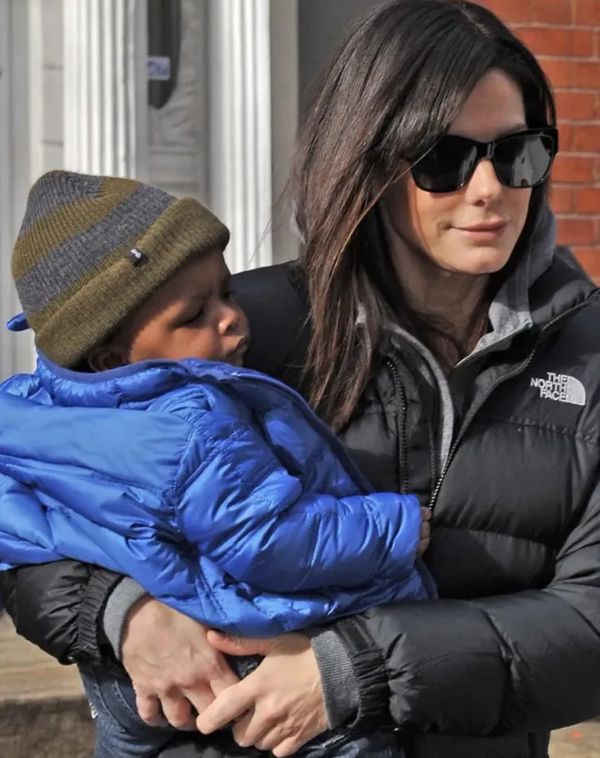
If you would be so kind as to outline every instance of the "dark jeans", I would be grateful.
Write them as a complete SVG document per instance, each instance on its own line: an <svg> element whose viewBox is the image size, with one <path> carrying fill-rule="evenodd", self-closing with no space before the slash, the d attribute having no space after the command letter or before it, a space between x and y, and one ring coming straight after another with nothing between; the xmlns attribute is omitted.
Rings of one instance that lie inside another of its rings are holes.
<svg viewBox="0 0 600 758"><path fill-rule="evenodd" d="M152 727L143 722L137 712L133 688L128 678L115 675L102 668L81 664L80 671L96 728L96 744L94 758L151 758L157 756L212 758L265 758L266 753L250 748L239 748L228 731L205 737L199 736L196 744L190 746L191 736L170 727ZM303 747L297 754L303 758L394 758L403 758L403 753L393 732L385 732L369 735L350 735L341 731L324 733Z"/></svg>

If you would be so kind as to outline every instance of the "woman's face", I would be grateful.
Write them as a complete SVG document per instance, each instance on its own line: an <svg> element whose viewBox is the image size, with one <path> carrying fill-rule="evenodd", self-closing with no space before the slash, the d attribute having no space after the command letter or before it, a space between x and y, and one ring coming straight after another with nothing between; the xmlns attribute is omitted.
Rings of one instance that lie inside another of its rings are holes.
<svg viewBox="0 0 600 758"><path fill-rule="evenodd" d="M436 194L419 189L409 173L387 191L383 199L384 216L393 241L395 237L423 255L438 268L448 272L477 275L490 274L501 270L509 259L525 224L532 190L507 188L500 183L490 160L484 159L479 162L471 179L462 189L453 192ZM482 142L488 142L505 135L527 128L522 94L516 83L500 70L492 70L482 77L468 97L460 114L449 129L449 134L464 136Z"/></svg>

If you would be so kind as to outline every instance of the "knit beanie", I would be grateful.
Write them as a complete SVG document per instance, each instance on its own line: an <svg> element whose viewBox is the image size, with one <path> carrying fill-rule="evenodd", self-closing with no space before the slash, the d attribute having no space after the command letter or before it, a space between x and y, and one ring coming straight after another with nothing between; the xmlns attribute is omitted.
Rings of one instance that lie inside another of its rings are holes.
<svg viewBox="0 0 600 758"><path fill-rule="evenodd" d="M13 252L12 273L27 323L34 330L36 346L53 361L65 367L76 367L94 346L102 344L125 318L192 256L225 248L229 239L228 229L208 210L192 198L177 198L157 188L129 179L53 171L41 176L29 193L25 216ZM23 328L23 322L13 329Z"/></svg>

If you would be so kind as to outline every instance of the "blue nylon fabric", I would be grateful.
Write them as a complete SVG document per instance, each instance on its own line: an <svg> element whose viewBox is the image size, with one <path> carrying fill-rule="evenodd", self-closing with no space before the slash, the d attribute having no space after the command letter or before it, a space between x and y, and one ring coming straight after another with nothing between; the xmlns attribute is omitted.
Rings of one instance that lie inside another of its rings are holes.
<svg viewBox="0 0 600 758"><path fill-rule="evenodd" d="M227 365L189 359L180 362L151 361L97 374L86 374L62 369L40 355L35 374L14 376L0 387L0 569L68 557L105 566L133 577L158 599L214 627L246 636L272 635L309 626L395 600L431 597L414 563L421 521L417 497L392 493L373 494L337 439L294 390L264 374Z"/></svg>

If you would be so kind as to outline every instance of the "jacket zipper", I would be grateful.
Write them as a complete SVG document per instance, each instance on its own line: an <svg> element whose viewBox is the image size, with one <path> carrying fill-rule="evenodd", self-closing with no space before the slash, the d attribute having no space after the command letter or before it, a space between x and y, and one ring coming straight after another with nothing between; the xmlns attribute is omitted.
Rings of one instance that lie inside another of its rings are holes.
<svg viewBox="0 0 600 758"><path fill-rule="evenodd" d="M538 338L527 359L514 370L501 378L490 386L477 405L470 410L452 447L437 483L431 498L429 509L433 511L446 474L464 437L474 418L492 393L502 384L518 376L526 370L532 362L541 343L546 333L559 322L588 304L588 298L585 300L551 320L540 331Z"/></svg>
<svg viewBox="0 0 600 758"><path fill-rule="evenodd" d="M392 360L388 358L386 363L391 372L395 395L401 399L401 418L400 423L396 414L398 444L397 459L399 467L399 476L397 476L397 481L400 487L400 493L405 494L408 490L408 461L406 435L406 426L407 404L406 393L398 372L397 368Z"/></svg>

